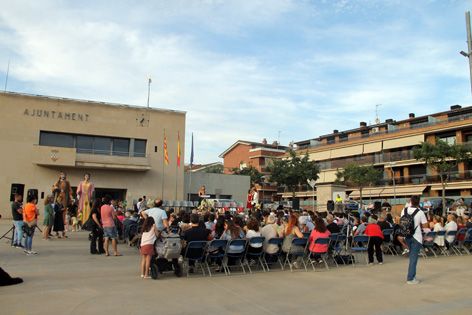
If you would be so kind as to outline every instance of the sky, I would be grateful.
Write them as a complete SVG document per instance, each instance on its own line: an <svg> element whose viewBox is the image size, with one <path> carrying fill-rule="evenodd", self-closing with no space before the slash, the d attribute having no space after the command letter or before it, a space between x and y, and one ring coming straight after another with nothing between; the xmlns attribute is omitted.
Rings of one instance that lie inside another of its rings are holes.
<svg viewBox="0 0 472 315"><path fill-rule="evenodd" d="M468 60L458 53L462 50L467 51L465 17L465 11L472 9L472 1L448 0L338 0L204 0L132 1L0 0L0 87L3 91L9 59L10 63L7 91L146 106L148 76L152 78L150 101L152 107L187 111L185 163L190 159L190 138L193 131L195 147L195 164L219 161L218 155L238 140L260 141L264 138L271 142L279 139L282 145L312 138L338 130L345 130L358 127L360 121L374 122L377 103L379 119L405 119L411 111L418 116L446 110L453 104L472 105Z"/></svg>

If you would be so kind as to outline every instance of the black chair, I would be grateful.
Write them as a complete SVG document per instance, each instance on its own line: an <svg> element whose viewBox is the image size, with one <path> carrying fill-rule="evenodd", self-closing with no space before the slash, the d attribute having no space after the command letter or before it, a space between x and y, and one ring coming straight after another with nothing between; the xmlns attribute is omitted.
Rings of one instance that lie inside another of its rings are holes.
<svg viewBox="0 0 472 315"><path fill-rule="evenodd" d="M253 237L249 239L248 246L246 253L246 260L247 266L250 272L251 273L252 273L252 269L250 265L251 260L252 261L256 261L261 267L264 272L266 271L264 263L262 259L263 253L264 255L263 248L263 244L265 240L265 237ZM260 245L260 247L254 247L251 245Z"/></svg>
<svg viewBox="0 0 472 315"><path fill-rule="evenodd" d="M192 241L187 244L184 255L183 254L184 269L189 277L189 268L190 262L194 262L196 267L197 263L201 268L203 276L205 272L203 265L206 263L205 260L207 241Z"/></svg>

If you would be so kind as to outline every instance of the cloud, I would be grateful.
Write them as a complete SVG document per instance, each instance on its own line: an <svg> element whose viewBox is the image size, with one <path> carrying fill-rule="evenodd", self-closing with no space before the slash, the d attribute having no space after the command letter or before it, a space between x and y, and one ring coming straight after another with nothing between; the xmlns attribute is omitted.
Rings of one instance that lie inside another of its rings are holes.
<svg viewBox="0 0 472 315"><path fill-rule="evenodd" d="M420 6L391 0L379 6L377 1L324 1L314 4L310 1L251 1L192 1L176 0L137 5L130 1L102 2L71 3L59 1L16 1L3 6L5 10L0 11L0 65L12 57L11 75L19 84L12 87L22 92L143 105L147 97L147 77L152 76L151 106L187 110L187 140L194 131L197 150L196 162L211 162L237 139L274 141L280 130L282 143L312 138L331 131L354 128L361 121L374 121L375 104L381 103L380 111L382 118L404 119L408 112L427 113L445 109L446 104L468 101L468 88L460 89L468 84L467 66L456 51L463 49L462 33L441 33L448 17L463 8L458 5L444 17L431 19L435 8L427 7L424 14L413 16L404 15L409 9L417 15Z"/></svg>

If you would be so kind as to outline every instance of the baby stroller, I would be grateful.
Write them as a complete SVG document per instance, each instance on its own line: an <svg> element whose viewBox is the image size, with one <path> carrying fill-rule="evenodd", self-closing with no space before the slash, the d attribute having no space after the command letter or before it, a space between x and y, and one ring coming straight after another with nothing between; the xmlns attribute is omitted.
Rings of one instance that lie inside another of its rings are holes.
<svg viewBox="0 0 472 315"><path fill-rule="evenodd" d="M157 279L162 272L173 271L176 276L180 277L182 272L182 267L178 261L181 254L182 247L181 240L179 235L175 233L167 233L163 232L160 238L157 239L154 245L155 247L155 255L151 259L151 275L152 279Z"/></svg>

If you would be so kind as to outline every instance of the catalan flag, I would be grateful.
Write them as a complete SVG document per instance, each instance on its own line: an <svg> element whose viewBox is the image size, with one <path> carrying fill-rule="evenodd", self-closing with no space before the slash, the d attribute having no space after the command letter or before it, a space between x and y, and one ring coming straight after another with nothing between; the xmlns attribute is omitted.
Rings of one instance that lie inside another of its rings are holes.
<svg viewBox="0 0 472 315"><path fill-rule="evenodd" d="M166 135L164 130L164 161L165 165L169 165L169 160L167 144Z"/></svg>
<svg viewBox="0 0 472 315"><path fill-rule="evenodd" d="M177 167L180 168L181 160L181 155L180 138L180 134L178 131L178 135L177 150Z"/></svg>

